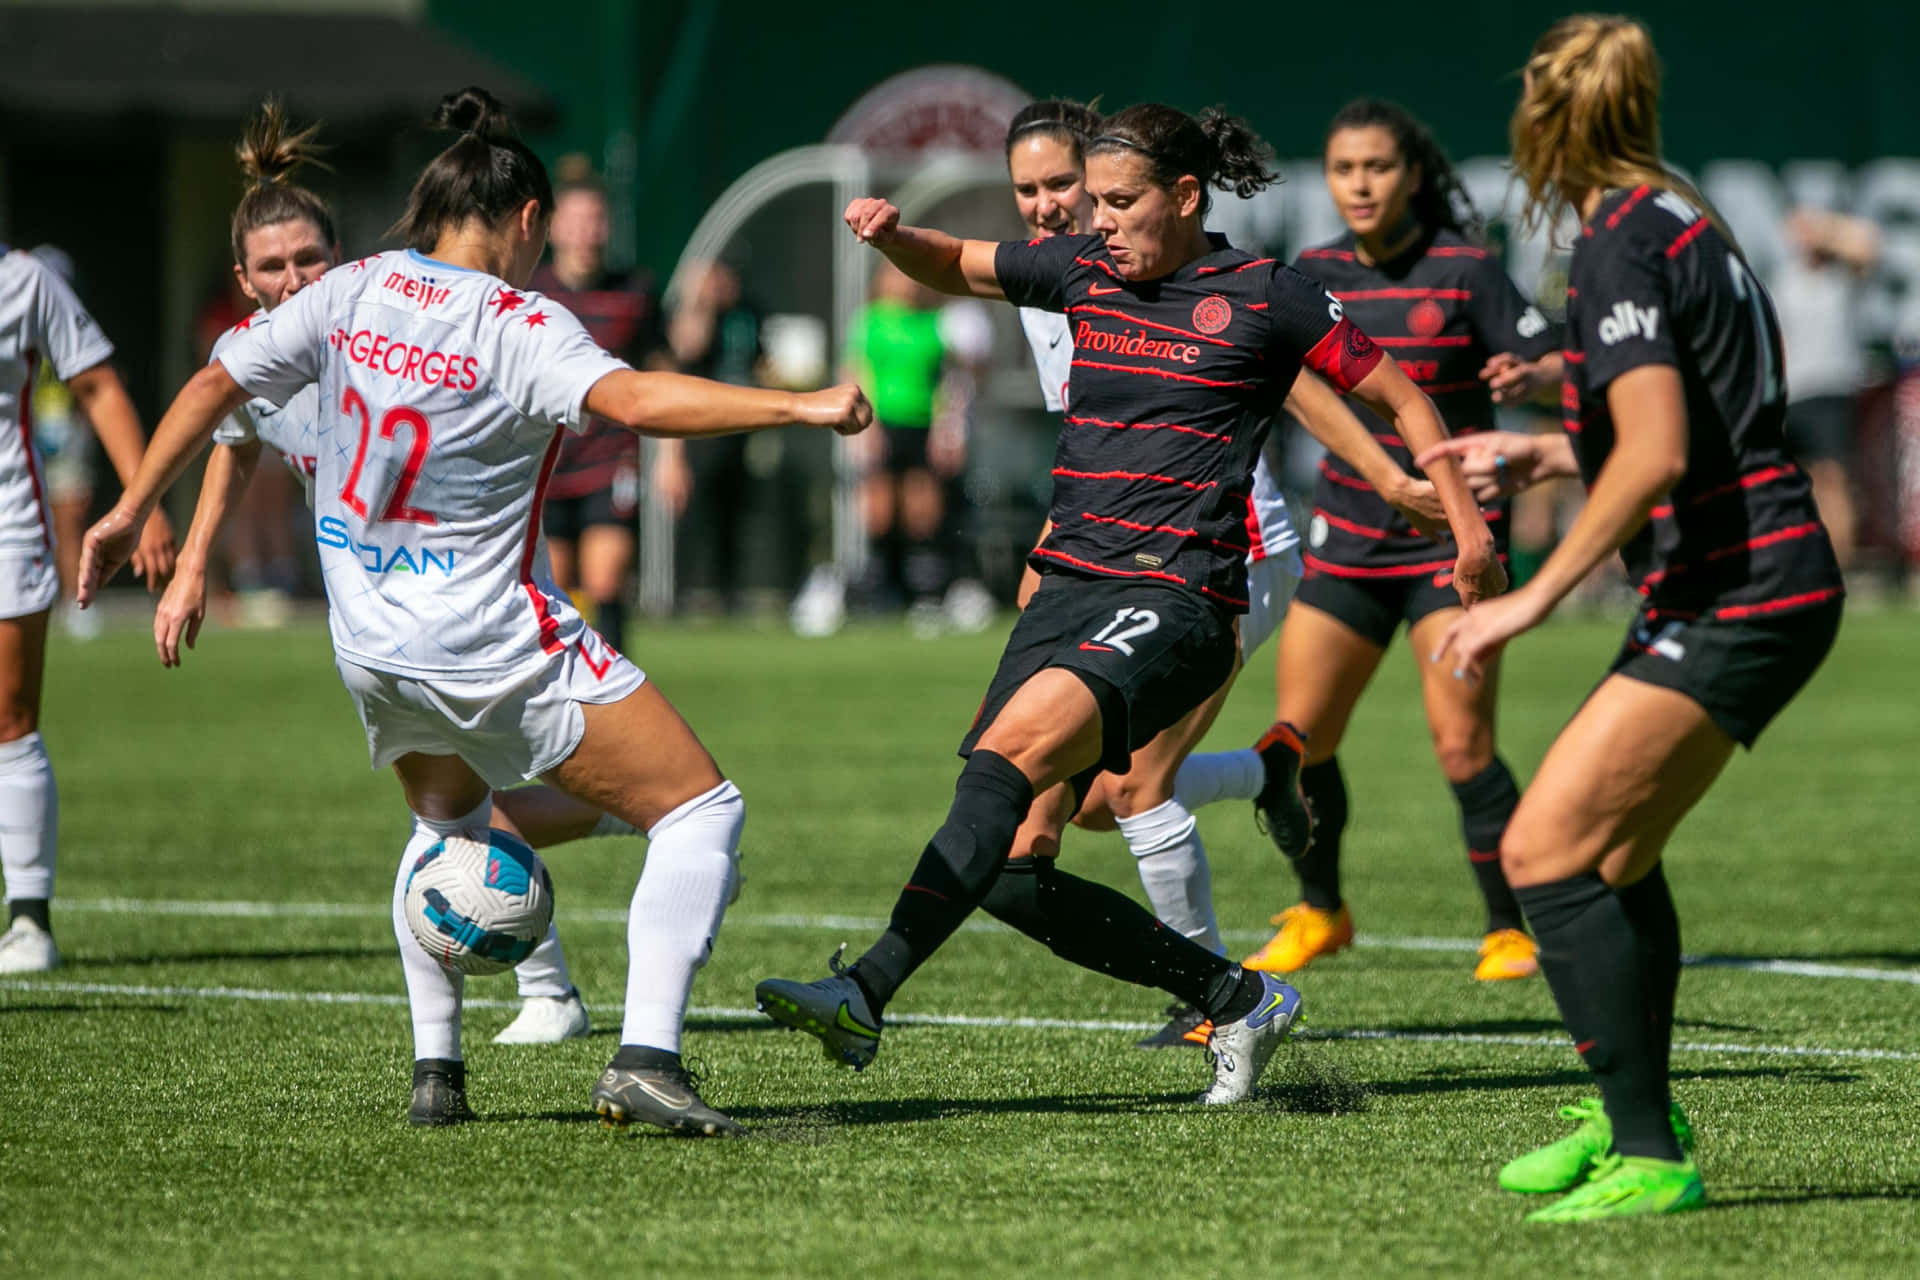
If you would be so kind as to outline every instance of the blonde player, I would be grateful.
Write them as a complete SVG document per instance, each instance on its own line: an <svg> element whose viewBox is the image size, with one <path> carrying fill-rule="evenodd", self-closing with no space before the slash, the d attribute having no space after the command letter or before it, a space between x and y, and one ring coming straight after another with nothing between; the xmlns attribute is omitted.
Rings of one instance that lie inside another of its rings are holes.
<svg viewBox="0 0 1920 1280"><path fill-rule="evenodd" d="M338 251L331 209L316 194L287 180L315 155L314 128L291 134L281 105L270 98L251 120L236 154L250 185L235 210L231 226L236 278L243 292L261 308L215 341L215 359L261 318L337 265ZM317 386L308 386L281 407L257 397L218 426L195 513L182 547L175 574L156 610L154 632L160 659L168 667L180 665L182 640L192 648L205 616L208 562L231 512L237 508L265 448L271 447L297 478L311 508L320 416ZM514 969L523 1006L515 1019L494 1038L498 1044L553 1043L584 1036L592 1029L587 1009L571 979L555 926L537 950ZM543 785L496 792L491 825L511 830L542 849L587 835L633 835L634 827Z"/></svg>
<svg viewBox="0 0 1920 1280"><path fill-rule="evenodd" d="M488 826L491 787L538 777L645 830L651 845L628 915L629 970L620 1049L592 1088L593 1106L611 1124L634 1120L711 1135L740 1128L700 1098L678 1052L691 982L708 955L731 889L745 804L657 686L583 624L549 572L538 514L565 428L577 431L589 413L650 434L698 436L802 422L853 433L871 423L870 407L854 386L807 394L734 387L666 373L637 373L595 345L570 312L524 287L543 249L553 190L539 158L506 131L504 112L482 89L444 98L435 122L461 134L420 176L396 231L413 247L338 267L262 318L185 387L157 431L155 448L117 507L89 532L82 565L82 601L126 559L137 522L224 418L257 395L282 406L308 384L320 388L314 509L338 669L362 719L374 766L394 765L415 821L395 879L394 915L413 1017L415 1064L410 1120L439 1125L470 1119L460 1041L461 980L413 944L402 914L406 874L419 852L446 835Z"/></svg>
<svg viewBox="0 0 1920 1280"><path fill-rule="evenodd" d="M48 619L59 592L48 501L32 442L31 397L39 361L48 359L90 421L122 482L130 481L141 460L142 434L136 413L109 361L114 349L62 278L32 255L0 246L0 420L16 427L0 433L0 850L10 922L0 941L0 974L42 972L59 966L60 956L51 931L50 906L54 880L58 807L52 768L38 728ZM128 526L135 569L147 577L150 590L173 569L173 535L164 515L156 514L143 525Z"/></svg>

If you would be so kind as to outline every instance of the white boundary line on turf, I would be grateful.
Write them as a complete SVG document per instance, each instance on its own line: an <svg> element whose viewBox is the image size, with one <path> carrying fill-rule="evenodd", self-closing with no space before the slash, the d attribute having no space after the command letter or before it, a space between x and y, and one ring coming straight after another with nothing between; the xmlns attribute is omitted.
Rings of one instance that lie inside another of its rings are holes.
<svg viewBox="0 0 1920 1280"><path fill-rule="evenodd" d="M230 1000L248 1002L341 1005L405 1006L406 996L388 993L303 991L254 988L172 986L0 978L0 991L164 999ZM1299 1037L1310 1040L1495 1045L1547 1050L1568 1049L1565 1036L1519 1036L1358 1028L1343 1030L1303 1030ZM905 1014L888 1019L892 1025L1130 1033L1153 1029L1157 1024L1118 1020L1087 1020L947 1014ZM1883 1049L1680 1041L1673 1045L1675 1052L1878 1061L1920 1061L1920 1052ZM689 1017L758 1023L764 1016L754 1009L698 1006L689 1009ZM518 1000L466 999L465 1007L491 1009L518 1008ZM591 1006L603 1015L615 1012L608 1005Z"/></svg>
<svg viewBox="0 0 1920 1280"><path fill-rule="evenodd" d="M224 900L157 900L104 898L57 900L59 911L211 917L280 918L387 918L390 910L385 904ZM1920 985L1920 968L1896 969L1760 958L1686 956L1682 962L1689 966L1831 980L1880 981ZM828 914L748 913L735 911L726 916L726 922L744 928L878 932L888 927L885 919ZM1421 952L1473 953L1478 948L1477 940L1360 934L1355 942L1360 947ZM623 909L589 908L561 911L560 920L602 924L624 924L628 913ZM1263 931L1229 930L1222 933L1228 941L1265 941L1270 935ZM1000 932L1006 928L994 921L975 919L962 924L963 931Z"/></svg>

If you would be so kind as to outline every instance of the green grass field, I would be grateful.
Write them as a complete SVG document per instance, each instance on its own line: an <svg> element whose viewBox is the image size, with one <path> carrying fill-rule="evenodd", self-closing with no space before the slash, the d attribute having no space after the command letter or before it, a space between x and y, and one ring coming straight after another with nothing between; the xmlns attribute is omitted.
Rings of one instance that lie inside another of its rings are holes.
<svg viewBox="0 0 1920 1280"><path fill-rule="evenodd" d="M806 643L777 632L698 628L635 633L638 658L689 717L749 799L744 892L697 987L688 1048L710 1071L708 1097L754 1130L736 1144L602 1130L587 1109L587 1089L617 1042L625 906L643 857L640 840L597 840L551 852L566 946L598 1025L590 1040L531 1050L488 1043L513 1012L509 978L469 983L468 1056L479 1125L417 1133L404 1124L410 1050L385 896L406 825L394 783L371 772L321 632L209 633L183 672L163 672L135 629L52 653L45 730L61 781L63 849L55 920L67 967L44 977L0 981L0 1275L490 1275L1379 1274L1390 1268L1475 1274L1911 1274L1920 1252L1920 944L1916 936L1916 616L1862 613L1810 689L1680 831L1669 864L1693 966L1681 984L1677 1093L1694 1117L1712 1207L1694 1215L1593 1228L1529 1226L1492 1174L1507 1157L1563 1131L1553 1111L1587 1090L1542 982L1478 986L1469 979L1477 912L1448 792L1430 760L1405 647L1392 655L1342 749L1356 814L1348 838L1347 889L1366 944L1300 975L1312 1031L1276 1058L1263 1101L1223 1112L1192 1103L1208 1074L1199 1052L1136 1052L1164 999L1067 967L1020 937L985 924L962 933L897 1000L881 1059L858 1077L748 1012L757 977L813 975L842 939L863 948L944 807L958 763L950 754L990 674L999 635L918 643L889 627ZM1506 671L1504 751L1523 776L1614 650L1617 625L1573 620L1520 642ZM1249 949L1294 887L1242 805L1204 813L1223 925ZM1240 746L1266 725L1272 687L1265 654L1224 716L1213 742ZM1139 892L1119 838L1072 834L1066 854L1080 870Z"/></svg>

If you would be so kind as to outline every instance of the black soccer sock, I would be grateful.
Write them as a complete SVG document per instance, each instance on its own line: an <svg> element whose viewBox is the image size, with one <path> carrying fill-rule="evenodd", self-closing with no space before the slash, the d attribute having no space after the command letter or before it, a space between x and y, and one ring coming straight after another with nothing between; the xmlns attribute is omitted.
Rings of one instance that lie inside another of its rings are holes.
<svg viewBox="0 0 1920 1280"><path fill-rule="evenodd" d="M625 653L626 605L618 596L612 599L595 602L595 629L616 652Z"/></svg>
<svg viewBox="0 0 1920 1280"><path fill-rule="evenodd" d="M466 1076L464 1061L460 1059L416 1059L413 1064L413 1084L417 1087L427 1076L438 1075L447 1077L453 1088L464 1091Z"/></svg>
<svg viewBox="0 0 1920 1280"><path fill-rule="evenodd" d="M980 902L1005 863L1017 831L1033 802L1033 788L1026 776L1007 759L989 750L974 750L960 774L948 817L927 846L893 910L887 931L854 965L854 975L878 1014L900 986L951 935Z"/></svg>
<svg viewBox="0 0 1920 1280"><path fill-rule="evenodd" d="M1664 1054L1656 1044L1646 995L1647 985L1642 942L1619 897L1595 872L1515 890L1540 946L1539 960L1566 1026L1599 1086L1612 1127L1614 1149L1622 1154L1672 1160L1682 1159L1669 1122L1669 1096Z"/></svg>
<svg viewBox="0 0 1920 1280"><path fill-rule="evenodd" d="M1640 942L1646 997L1651 1013L1651 1034L1659 1054L1663 1078L1668 1074L1672 1041L1675 1002L1682 964L1681 935L1677 913L1661 864L1656 863L1651 872L1635 884L1617 889L1616 894Z"/></svg>
<svg viewBox="0 0 1920 1280"><path fill-rule="evenodd" d="M1462 829L1473 874L1486 905L1486 932L1523 928L1523 916L1518 902L1507 884L1500 863L1500 841L1519 800L1519 788L1504 761L1497 755L1488 766L1467 781L1450 784L1460 808Z"/></svg>
<svg viewBox="0 0 1920 1280"><path fill-rule="evenodd" d="M1322 762L1303 766L1300 771L1301 792L1313 821L1313 841L1307 852L1294 863L1302 888L1304 900L1311 906L1324 911L1337 910L1342 904L1339 869L1341 839L1348 817L1348 795L1336 756Z"/></svg>
<svg viewBox="0 0 1920 1280"><path fill-rule="evenodd" d="M51 933L50 918L50 903L48 899L29 899L23 898L8 900L9 925L16 919L23 917L30 919L44 931Z"/></svg>
<svg viewBox="0 0 1920 1280"><path fill-rule="evenodd" d="M619 1069L644 1070L681 1067L682 1059L680 1053L648 1046L623 1044L618 1048L610 1065Z"/></svg>
<svg viewBox="0 0 1920 1280"><path fill-rule="evenodd" d="M1021 858L1007 862L980 904L988 913L1050 949L1055 955L1089 970L1135 984L1161 989L1218 1021L1231 1021L1254 1009L1263 988L1259 979L1168 927L1123 893L1058 869L1053 858Z"/></svg>

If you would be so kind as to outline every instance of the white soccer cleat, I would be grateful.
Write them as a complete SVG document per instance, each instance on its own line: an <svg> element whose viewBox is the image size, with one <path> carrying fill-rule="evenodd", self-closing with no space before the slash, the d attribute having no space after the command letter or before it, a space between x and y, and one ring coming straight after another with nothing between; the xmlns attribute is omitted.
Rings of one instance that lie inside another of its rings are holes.
<svg viewBox="0 0 1920 1280"><path fill-rule="evenodd" d="M531 996L524 999L521 1011L511 1023L493 1038L495 1044L552 1044L586 1036L592 1028L586 1007L575 989L562 997Z"/></svg>
<svg viewBox="0 0 1920 1280"><path fill-rule="evenodd" d="M61 958L52 936L30 918L23 916L14 919L10 928L0 936L0 974L19 974L45 972L59 967Z"/></svg>
<svg viewBox="0 0 1920 1280"><path fill-rule="evenodd" d="M1302 1009L1301 997L1295 989L1269 974L1260 973L1264 988L1259 1004L1241 1019L1214 1027L1206 1048L1215 1072L1214 1083L1200 1099L1203 1104L1218 1105L1241 1102L1253 1098L1258 1079L1278 1046L1286 1040Z"/></svg>

